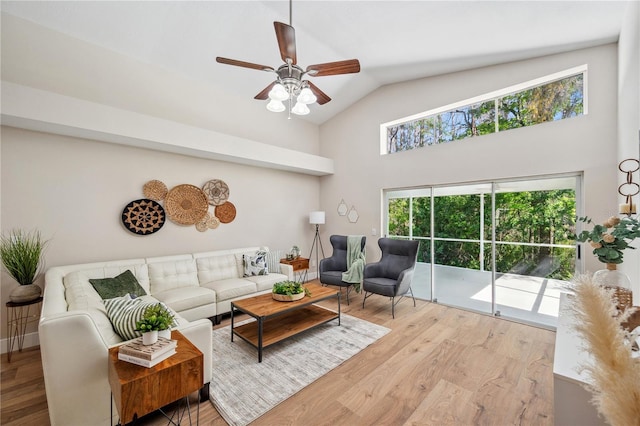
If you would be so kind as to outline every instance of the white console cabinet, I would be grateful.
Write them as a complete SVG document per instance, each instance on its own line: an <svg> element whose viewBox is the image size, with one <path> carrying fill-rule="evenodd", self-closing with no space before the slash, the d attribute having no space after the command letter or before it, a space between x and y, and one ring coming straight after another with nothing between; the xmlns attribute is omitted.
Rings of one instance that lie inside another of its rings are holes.
<svg viewBox="0 0 640 426"><path fill-rule="evenodd" d="M560 309L556 336L553 373L554 377L554 415L555 425L562 426L574 426L605 425L604 419L598 415L596 408L590 402L592 395L583 386L586 381L586 374L579 372L579 367L589 360L589 355L583 348L583 343L581 338L571 326L573 319L571 312L566 309L568 299L571 295L562 292L560 302Z"/></svg>

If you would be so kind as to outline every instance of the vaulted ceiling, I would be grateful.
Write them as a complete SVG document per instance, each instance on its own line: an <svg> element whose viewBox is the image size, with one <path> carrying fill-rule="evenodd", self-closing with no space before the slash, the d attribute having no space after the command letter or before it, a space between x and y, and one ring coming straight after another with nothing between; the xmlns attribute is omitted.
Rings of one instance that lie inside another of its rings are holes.
<svg viewBox="0 0 640 426"><path fill-rule="evenodd" d="M305 119L317 124L322 123L377 88L386 84L613 42L618 38L627 1L318 1L298 0L293 2L292 24L295 28L298 62L303 68L311 64L358 58L362 68L359 74L317 77L309 79L334 100L322 106L311 105L312 112ZM2 11L77 38L184 75L195 81L218 86L244 103L266 102L254 100L254 96L273 81L275 74L216 63L215 57L220 56L277 67L282 64L273 27L273 21L289 23L289 1L2 1Z"/></svg>

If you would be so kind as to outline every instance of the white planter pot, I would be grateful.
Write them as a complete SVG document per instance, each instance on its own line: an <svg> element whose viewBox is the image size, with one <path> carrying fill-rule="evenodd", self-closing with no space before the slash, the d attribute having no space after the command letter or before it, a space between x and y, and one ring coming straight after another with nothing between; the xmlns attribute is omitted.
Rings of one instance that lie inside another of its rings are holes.
<svg viewBox="0 0 640 426"><path fill-rule="evenodd" d="M156 330L157 331L152 331L143 333L142 335L143 341L143 345L151 345L157 342L158 340L158 331Z"/></svg>

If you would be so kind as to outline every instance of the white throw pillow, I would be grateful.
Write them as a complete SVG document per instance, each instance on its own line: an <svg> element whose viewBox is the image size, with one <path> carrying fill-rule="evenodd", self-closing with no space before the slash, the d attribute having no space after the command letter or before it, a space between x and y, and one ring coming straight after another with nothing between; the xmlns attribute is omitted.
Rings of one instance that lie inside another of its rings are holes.
<svg viewBox="0 0 640 426"><path fill-rule="evenodd" d="M244 276L263 275L267 275L268 271L266 259L266 251L258 251L253 255L243 255Z"/></svg>

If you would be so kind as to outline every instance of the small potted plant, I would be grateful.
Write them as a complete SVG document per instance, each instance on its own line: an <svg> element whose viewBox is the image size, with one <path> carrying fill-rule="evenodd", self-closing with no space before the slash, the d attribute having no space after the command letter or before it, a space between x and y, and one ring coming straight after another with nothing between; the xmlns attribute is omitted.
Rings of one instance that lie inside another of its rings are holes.
<svg viewBox="0 0 640 426"><path fill-rule="evenodd" d="M163 305L159 303L147 307L141 319L136 322L136 331L142 332L143 342L144 345L150 345L157 342L159 332L168 331L170 337L170 328L173 324L174 320L174 315Z"/></svg>
<svg viewBox="0 0 640 426"><path fill-rule="evenodd" d="M3 235L0 240L0 255L3 264L10 276L16 280L19 286L10 293L9 298L12 302L20 303L32 301L40 297L42 291L40 287L34 283L43 266L42 257L47 241L42 241L40 231L27 232L20 230L13 230L7 235Z"/></svg>
<svg viewBox="0 0 640 426"><path fill-rule="evenodd" d="M293 301L301 299L306 296L311 296L311 292L305 287L303 287L301 283L296 282L287 280L274 284L272 291L272 299L279 301Z"/></svg>

